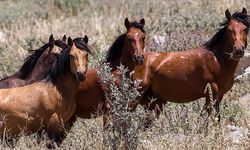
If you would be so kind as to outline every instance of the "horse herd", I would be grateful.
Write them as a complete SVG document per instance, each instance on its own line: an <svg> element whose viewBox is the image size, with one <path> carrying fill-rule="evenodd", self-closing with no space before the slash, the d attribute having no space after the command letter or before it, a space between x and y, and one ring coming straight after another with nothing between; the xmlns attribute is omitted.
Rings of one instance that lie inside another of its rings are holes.
<svg viewBox="0 0 250 150"><path fill-rule="evenodd" d="M231 15L228 9L225 13L226 20L221 26L221 28L210 40L198 48L179 52L144 52L145 38L146 33L144 29L145 20L131 22L126 18L124 22L127 32L119 36L111 46L108 52L105 62L109 62L113 76L119 76L117 68L121 63L130 70L128 71L134 71L133 78L142 80L141 96L128 104L128 111L135 111L138 105L142 105L153 113L158 117L167 101L181 103L190 102L202 97L206 97L206 102L204 108L210 115L212 110L211 100L215 101L214 107L219 121L220 119L219 111L220 103L224 94L230 90L234 81L234 72L240 59L244 56L244 53L247 46L247 37L250 24L250 17L247 13L247 11L244 7L242 11L238 11ZM45 130L50 140L49 146L54 143L59 144L62 142L64 129L70 130L77 117L84 118L90 118L99 109L107 111L104 88L100 83L100 79L97 74L100 65L92 69L88 69L88 54L93 54L92 48L88 44L88 36L73 39L64 37L56 41L51 34L48 42L28 56L24 63L18 71L12 75L5 78L0 81L0 107L1 119L0 134L3 135L7 132L9 137L16 137L22 132L29 134L46 129ZM149 126L152 121L151 116L147 116L145 125ZM203 92L209 84L212 92L212 100L209 92ZM150 97L158 98L151 103Z"/></svg>

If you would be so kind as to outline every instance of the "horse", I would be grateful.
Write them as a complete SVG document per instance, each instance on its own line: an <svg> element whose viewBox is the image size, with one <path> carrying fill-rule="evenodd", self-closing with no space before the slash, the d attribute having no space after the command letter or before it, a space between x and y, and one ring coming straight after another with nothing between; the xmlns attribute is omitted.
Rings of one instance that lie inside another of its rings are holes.
<svg viewBox="0 0 250 150"><path fill-rule="evenodd" d="M7 88L24 86L25 85L35 82L44 78L48 72L51 65L60 51L65 47L66 47L66 36L63 37L62 40L54 40L54 38L52 34L49 38L49 42L43 45L43 46L36 50L29 50L32 54L27 57L24 63L18 71L12 75L4 78L0 80L0 89Z"/></svg>
<svg viewBox="0 0 250 150"><path fill-rule="evenodd" d="M143 28L146 21L142 18L139 22L135 21L136 22L130 22L127 17L124 22L125 28L126 26L127 32L120 35L114 42L109 49L106 59L106 62L109 63L112 69L112 73L115 74L117 68L121 63L130 70L134 70L135 66L143 64L144 58L144 48L145 32ZM98 67L88 70L86 74L88 80L81 82L77 91L76 102L77 105L75 115L81 118L91 118L97 111L100 105L103 104L104 107L105 101L105 92L103 88L100 84L100 79L97 74ZM100 109L104 110L104 108Z"/></svg>
<svg viewBox="0 0 250 150"><path fill-rule="evenodd" d="M15 138L22 132L29 134L33 133L43 128L45 128L50 140L48 147L52 146L55 144L59 145L61 141L60 137L63 131L64 122L68 121L70 117L74 114L75 108L75 98L79 82L85 80L88 66L88 54L91 53L91 48L87 44L87 36L84 38L77 38L73 40L69 37L67 47L64 48L56 58L51 67L47 75L47 77L40 81L21 87L0 90L0 113L4 116L0 128L0 134L4 135L4 131L8 131L8 136Z"/></svg>
<svg viewBox="0 0 250 150"><path fill-rule="evenodd" d="M241 12L237 11L232 16L228 9L225 11L226 21L220 25L223 27L207 42L198 48L177 52L149 52L145 53L144 67L147 71L143 74L137 73L143 79L144 87L143 91L144 91L142 98L136 103L143 105L152 112L156 113L157 118L164 107L163 106L167 101L179 103L184 103L193 101L204 96L206 100L203 111L206 110L208 116L210 115L213 107L214 107L217 121L220 122L220 103L223 99L223 95L229 91L233 85L234 81L234 72L240 59L244 56L244 53L247 46L247 37L250 24L250 17L247 13L247 11L244 7ZM151 102L147 97L157 97L155 101ZM208 88L210 88L213 96L210 98L209 90L203 92ZM152 120L152 116L147 118L149 125ZM212 107L211 100L215 102L215 103Z"/></svg>

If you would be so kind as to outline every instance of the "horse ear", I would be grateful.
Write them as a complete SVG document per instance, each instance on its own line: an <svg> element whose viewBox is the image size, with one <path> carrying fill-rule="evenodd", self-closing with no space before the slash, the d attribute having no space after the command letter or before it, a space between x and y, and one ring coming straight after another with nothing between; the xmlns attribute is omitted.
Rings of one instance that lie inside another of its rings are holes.
<svg viewBox="0 0 250 150"><path fill-rule="evenodd" d="M86 44L88 43L88 38L86 34L83 39Z"/></svg>
<svg viewBox="0 0 250 150"><path fill-rule="evenodd" d="M140 25L141 24L144 26L145 25L145 21L143 17L140 21Z"/></svg>
<svg viewBox="0 0 250 150"><path fill-rule="evenodd" d="M243 7L242 12L242 14L247 14L247 11L245 7Z"/></svg>
<svg viewBox="0 0 250 150"><path fill-rule="evenodd" d="M62 39L62 41L66 41L67 38L65 34Z"/></svg>
<svg viewBox="0 0 250 150"><path fill-rule="evenodd" d="M124 22L124 24L127 29L128 31L131 26L130 22L129 21L127 17Z"/></svg>
<svg viewBox="0 0 250 150"><path fill-rule="evenodd" d="M69 38L68 36L68 45L72 47L73 45L73 41L70 36Z"/></svg>
<svg viewBox="0 0 250 150"><path fill-rule="evenodd" d="M232 18L230 11L227 9L225 13L225 15L228 21L230 21Z"/></svg>
<svg viewBox="0 0 250 150"><path fill-rule="evenodd" d="M52 33L49 38L49 44L54 44L54 38Z"/></svg>

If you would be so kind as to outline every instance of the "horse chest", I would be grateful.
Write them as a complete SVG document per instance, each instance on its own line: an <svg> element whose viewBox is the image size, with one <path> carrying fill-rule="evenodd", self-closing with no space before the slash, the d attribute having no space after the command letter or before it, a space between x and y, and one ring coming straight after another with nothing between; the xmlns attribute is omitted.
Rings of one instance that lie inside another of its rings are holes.
<svg viewBox="0 0 250 150"><path fill-rule="evenodd" d="M68 103L68 105L64 105L66 106L62 108L64 109L61 111L63 118L64 121L68 121L72 116L74 113L76 109L76 103L74 101L70 101L72 102Z"/></svg>
<svg viewBox="0 0 250 150"><path fill-rule="evenodd" d="M230 90L233 85L234 79L233 81L233 77L228 78L224 77L225 78L221 78L221 79L217 81L218 89L219 87L219 92L222 94L224 94Z"/></svg>

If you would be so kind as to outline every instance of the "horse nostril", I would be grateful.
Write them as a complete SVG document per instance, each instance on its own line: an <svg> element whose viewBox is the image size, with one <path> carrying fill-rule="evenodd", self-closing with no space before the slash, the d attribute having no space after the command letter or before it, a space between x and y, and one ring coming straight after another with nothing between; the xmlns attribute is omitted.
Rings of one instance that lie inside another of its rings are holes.
<svg viewBox="0 0 250 150"><path fill-rule="evenodd" d="M136 60L137 58L137 56L135 55L133 55L133 59Z"/></svg>
<svg viewBox="0 0 250 150"><path fill-rule="evenodd" d="M242 49L236 49L235 52L235 54L239 56L243 56L245 51Z"/></svg>
<svg viewBox="0 0 250 150"><path fill-rule="evenodd" d="M144 55L141 55L140 59L142 60L140 61L144 61Z"/></svg>
<svg viewBox="0 0 250 150"><path fill-rule="evenodd" d="M77 71L77 77L79 81L81 81L85 80L85 74Z"/></svg>

